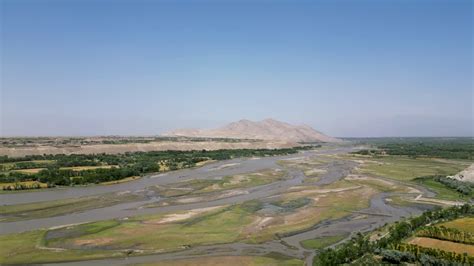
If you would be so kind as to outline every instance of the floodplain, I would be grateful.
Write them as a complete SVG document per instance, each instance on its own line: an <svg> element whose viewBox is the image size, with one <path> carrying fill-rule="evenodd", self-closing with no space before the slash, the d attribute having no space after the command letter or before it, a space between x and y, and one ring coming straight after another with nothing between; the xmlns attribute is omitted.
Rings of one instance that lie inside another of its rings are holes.
<svg viewBox="0 0 474 266"><path fill-rule="evenodd" d="M232 257L249 265L310 265L321 250L346 241L354 236L354 232L368 232L385 225L439 206L459 205L469 200L448 189L449 193L432 190L428 185L416 181L417 177L436 174L452 175L470 165L464 160L411 159L399 156L374 157L352 154L357 148L350 145L337 145L322 148L306 149L293 154L214 161L207 161L193 168L153 174L121 183L83 187L67 187L1 194L0 198L10 203L0 207L0 264L34 264L80 265L89 263L149 265L166 265L172 261L178 265L199 261L204 265L215 265ZM23 197L40 192L50 200L35 202L32 197Z"/></svg>

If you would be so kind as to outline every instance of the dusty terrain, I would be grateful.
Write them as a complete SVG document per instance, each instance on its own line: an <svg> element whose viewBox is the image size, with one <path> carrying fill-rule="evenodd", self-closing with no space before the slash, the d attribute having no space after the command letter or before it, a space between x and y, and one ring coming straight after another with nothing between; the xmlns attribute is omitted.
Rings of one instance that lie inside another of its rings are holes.
<svg viewBox="0 0 474 266"><path fill-rule="evenodd" d="M162 135L174 137L178 136L197 137L211 137L228 138L251 139L274 140L278 140L290 142L340 142L340 140L326 135L313 129L310 126L304 125L297 126L271 119L267 119L256 122L248 120L239 120L241 121L231 123L223 127L215 129L183 129L172 131Z"/></svg>
<svg viewBox="0 0 474 266"><path fill-rule="evenodd" d="M463 181L474 183L474 164L471 164L469 167L457 174L452 178L454 178Z"/></svg>
<svg viewBox="0 0 474 266"><path fill-rule="evenodd" d="M215 141L169 141L142 143L114 144L97 144L89 145L67 146L59 146L42 145L22 147L8 147L0 146L0 156L5 155L12 157L19 157L29 155L56 154L88 154L107 153L112 154L128 152L174 150L200 150L204 149L208 150L229 149L251 149L266 148L270 149L281 148L288 148L298 146L298 144L286 141L277 141L263 140L261 141L241 141L237 142Z"/></svg>

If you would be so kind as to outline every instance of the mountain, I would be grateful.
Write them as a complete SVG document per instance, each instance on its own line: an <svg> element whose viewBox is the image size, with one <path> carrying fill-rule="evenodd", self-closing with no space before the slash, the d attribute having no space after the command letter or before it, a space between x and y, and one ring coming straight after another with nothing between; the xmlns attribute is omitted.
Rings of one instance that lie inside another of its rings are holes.
<svg viewBox="0 0 474 266"><path fill-rule="evenodd" d="M222 127L214 129L181 129L165 133L163 136L176 136L199 137L222 138L256 139L267 140L279 140L291 142L339 142L340 140L326 135L306 125L297 126L271 119L267 119L256 122L244 119L237 122L234 122Z"/></svg>

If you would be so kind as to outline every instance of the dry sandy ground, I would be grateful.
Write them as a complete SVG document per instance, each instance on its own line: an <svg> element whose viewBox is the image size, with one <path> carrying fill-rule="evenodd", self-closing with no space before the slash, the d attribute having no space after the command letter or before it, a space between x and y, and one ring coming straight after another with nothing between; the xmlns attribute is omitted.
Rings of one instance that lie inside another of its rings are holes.
<svg viewBox="0 0 474 266"><path fill-rule="evenodd" d="M434 248L461 254L463 253L467 253L470 255L474 255L474 246L465 244L458 243L447 241L429 238L423 237L416 237L411 240L407 243L418 245L423 247Z"/></svg>
<svg viewBox="0 0 474 266"><path fill-rule="evenodd" d="M453 178L463 181L471 182L474 183L474 164L471 164L469 167L457 174L456 174Z"/></svg>
<svg viewBox="0 0 474 266"><path fill-rule="evenodd" d="M173 222L185 220L203 213L218 209L224 207L222 206L214 206L216 207L211 207L195 209L191 210L181 213L175 213L166 215L162 218L157 221L147 221L146 223L158 224L171 223Z"/></svg>
<svg viewBox="0 0 474 266"><path fill-rule="evenodd" d="M10 157L19 157L29 155L56 154L90 154L105 153L114 154L127 152L175 150L200 150L204 149L208 150L229 149L253 149L266 148L270 149L281 148L288 148L298 146L298 144L284 141L268 141L248 142L244 141L240 142L222 142L214 141L192 142L165 141L161 142L140 143L124 144L109 144L91 145L64 147L42 146L19 148L14 148L0 147L0 155L7 155Z"/></svg>
<svg viewBox="0 0 474 266"><path fill-rule="evenodd" d="M340 192L357 189L361 188L363 186L351 186L353 187L342 188L324 189L317 189L303 190L296 192L299 195L303 195L316 193L323 194L327 193ZM296 190L300 189L300 187L291 187L290 190ZM291 193L296 193L294 192L293 192Z"/></svg>

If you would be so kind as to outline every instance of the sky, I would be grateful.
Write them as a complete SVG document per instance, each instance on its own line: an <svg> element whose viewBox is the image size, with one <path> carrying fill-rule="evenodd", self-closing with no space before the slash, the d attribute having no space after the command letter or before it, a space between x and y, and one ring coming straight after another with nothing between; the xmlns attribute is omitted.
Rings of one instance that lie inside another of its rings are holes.
<svg viewBox="0 0 474 266"><path fill-rule="evenodd" d="M0 136L68 135L155 135L172 129L196 127L211 128L241 119L259 120L271 118L297 124L307 124L330 135L341 137L424 136L474 136L473 101L473 3L469 0L326 0L322 1L244 0L215 1L169 0L0 0L1 46Z"/></svg>

